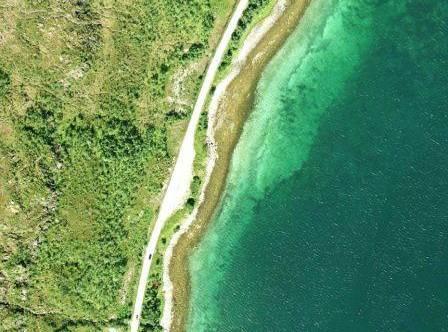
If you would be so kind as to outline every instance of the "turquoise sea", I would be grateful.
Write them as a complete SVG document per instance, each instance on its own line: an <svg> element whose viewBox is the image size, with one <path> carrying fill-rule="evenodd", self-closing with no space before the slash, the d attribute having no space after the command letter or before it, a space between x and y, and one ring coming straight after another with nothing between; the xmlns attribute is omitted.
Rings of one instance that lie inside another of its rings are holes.
<svg viewBox="0 0 448 332"><path fill-rule="evenodd" d="M232 158L231 167L222 201L201 243L190 259L192 295L187 330L191 332L212 331L448 331L448 0L313 0L302 22L266 68L258 85L256 103Z"/></svg>

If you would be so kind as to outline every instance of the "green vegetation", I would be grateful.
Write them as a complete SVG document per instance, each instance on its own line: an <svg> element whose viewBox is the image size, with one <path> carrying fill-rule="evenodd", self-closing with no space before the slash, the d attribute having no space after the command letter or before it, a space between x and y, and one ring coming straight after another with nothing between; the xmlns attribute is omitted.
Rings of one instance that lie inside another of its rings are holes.
<svg viewBox="0 0 448 332"><path fill-rule="evenodd" d="M259 21L267 15L275 4L275 0L249 0L249 4L243 13L243 15L239 21L237 28L232 35L231 41L227 51L221 64L219 68L221 72L225 71L231 63L232 59L239 48L252 27Z"/></svg>
<svg viewBox="0 0 448 332"><path fill-rule="evenodd" d="M191 105L179 102L179 98L194 99L208 53L211 34L224 21L215 13L228 13L219 1L198 0L184 1L169 0L103 1L71 0L63 1L11 1L0 5L0 330L63 331L97 331L106 326L125 327L129 318L139 268L141 253L147 238L148 227L158 207L158 199L174 157L170 144L176 146L180 137L176 132L191 110ZM161 306L157 299L159 279L152 279L147 304L153 314L145 316L143 323L148 330L156 327ZM181 96L174 86L175 77L194 64L192 70L183 78ZM199 191L198 176L192 196Z"/></svg>
<svg viewBox="0 0 448 332"><path fill-rule="evenodd" d="M151 274L148 280L143 307L140 331L158 331L162 328L157 324L161 315L161 308L163 303L162 284L162 279L163 267L162 263L164 254L169 243L169 239L179 230L180 225L183 221L193 210L199 197L201 188L202 180L204 178L207 159L206 135L208 123L207 122L207 113L203 112L196 132L195 141L195 150L196 154L193 167L194 174L190 189L191 193L186 205L180 210L175 213L167 222L161 234L155 255L155 262L151 268Z"/></svg>
<svg viewBox="0 0 448 332"><path fill-rule="evenodd" d="M143 306L139 331L162 331L159 321L161 317L163 302L164 300L162 290L163 257L169 243L169 239L178 231L183 220L193 211L193 205L186 204L183 208L177 211L167 222L161 234L157 248L151 268L151 273L148 279Z"/></svg>
<svg viewBox="0 0 448 332"><path fill-rule="evenodd" d="M126 328L139 275L142 250L146 242L148 229L158 208L159 197L180 142L209 54L236 0L150 0L122 1L102 0L35 1L3 2L0 9L0 331L97 331L107 327ZM162 302L161 281L162 252L181 221L195 207L205 173L207 116L204 112L196 139L195 174L187 206L172 217L162 235L158 256L149 283L142 320L142 331L157 331ZM272 0L252 1L233 37L223 68L239 46L248 29Z"/></svg>
<svg viewBox="0 0 448 332"><path fill-rule="evenodd" d="M162 282L161 277L161 272L157 273L152 273L149 279L145 295L144 304L143 303L144 311L141 320L139 330L142 331L160 332L163 331L162 327L158 324L161 316L161 305L162 301L161 286ZM160 266L160 258L158 258L159 262L158 263Z"/></svg>

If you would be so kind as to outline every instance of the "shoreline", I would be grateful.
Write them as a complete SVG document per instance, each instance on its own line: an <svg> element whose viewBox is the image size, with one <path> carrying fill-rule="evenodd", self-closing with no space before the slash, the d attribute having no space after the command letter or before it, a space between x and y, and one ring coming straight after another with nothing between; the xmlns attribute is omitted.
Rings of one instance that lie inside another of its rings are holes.
<svg viewBox="0 0 448 332"><path fill-rule="evenodd" d="M241 69L245 64L251 51L256 47L265 34L276 22L283 13L287 4L287 0L278 0L275 4L271 14L254 27L254 28L248 35L240 50L231 65L230 72L219 82L213 95L208 110L208 119L209 125L207 129L207 150L206 172L198 203L190 215L186 217L182 223L179 231L174 234L165 253L163 271L163 287L165 300L164 308L160 324L165 330L169 330L172 321L173 297L173 284L170 279L169 268L174 249L181 236L189 231L196 218L199 208L202 204L205 198L205 189L208 185L212 173L218 156L216 147L214 126L216 123L216 117L219 107L220 102L225 96L226 89L236 76L240 73Z"/></svg>
<svg viewBox="0 0 448 332"><path fill-rule="evenodd" d="M149 276L153 256L156 251L158 241L168 219L186 203L190 191L190 187L193 177L193 168L195 156L195 150L194 146L196 129L198 125L203 108L205 105L216 75L232 36L238 25L238 23L249 3L249 0L239 0L235 8L215 50L206 71L205 77L202 83L184 136L165 192L162 199L155 223L143 255L143 259L140 276L137 288L136 297L130 323L130 328L132 332L137 332L140 324L140 319L143 307L147 283Z"/></svg>
<svg viewBox="0 0 448 332"><path fill-rule="evenodd" d="M208 153L205 179L198 204L191 214L182 222L181 229L172 238L165 254L163 272L163 284L165 303L161 324L165 330L176 331L184 331L188 315L190 285L188 265L187 260L191 252L197 245L205 232L219 201L226 182L226 178L232 154L240 136L245 121L251 111L255 95L255 90L262 72L267 64L298 24L310 0L278 0L270 14L252 29L231 65L231 70L218 85L209 107L207 135Z"/></svg>

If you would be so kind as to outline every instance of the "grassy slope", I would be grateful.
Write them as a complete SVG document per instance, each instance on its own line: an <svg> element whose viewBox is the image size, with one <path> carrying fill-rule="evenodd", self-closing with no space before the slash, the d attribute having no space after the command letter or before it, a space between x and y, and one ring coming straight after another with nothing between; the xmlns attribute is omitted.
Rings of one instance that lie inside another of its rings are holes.
<svg viewBox="0 0 448 332"><path fill-rule="evenodd" d="M179 123L188 117L191 106L178 107L167 101L173 75L193 62L200 63L206 52L215 17L220 15L217 1L195 0L186 2L173 0L99 1L4 1L0 7L0 330L97 330L106 325L125 325L133 298L132 288L137 278L141 251L146 240L148 226L157 208L158 197L174 157L168 146L169 134L175 134ZM199 66L186 77L184 96L195 94L203 66Z"/></svg>

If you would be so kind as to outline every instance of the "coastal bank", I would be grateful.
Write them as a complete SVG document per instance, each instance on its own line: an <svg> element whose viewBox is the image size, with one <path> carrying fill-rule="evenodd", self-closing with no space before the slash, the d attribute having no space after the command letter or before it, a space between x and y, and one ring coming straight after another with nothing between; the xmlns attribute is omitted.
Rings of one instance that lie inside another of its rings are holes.
<svg viewBox="0 0 448 332"><path fill-rule="evenodd" d="M172 301L173 307L170 331L184 331L189 313L189 303L190 285L188 265L188 259L192 251L198 244L207 227L219 202L225 183L233 151L242 131L244 123L253 107L256 87L264 68L296 27L305 10L310 2L309 0L294 0L286 3L285 8L276 22L263 36L259 42L248 54L245 62L241 67L238 74L227 87L220 101L215 115L209 125L213 127L213 133L217 158L204 193L204 199L198 209L195 221L187 232L180 237L173 249L169 264L169 271L173 286Z"/></svg>

